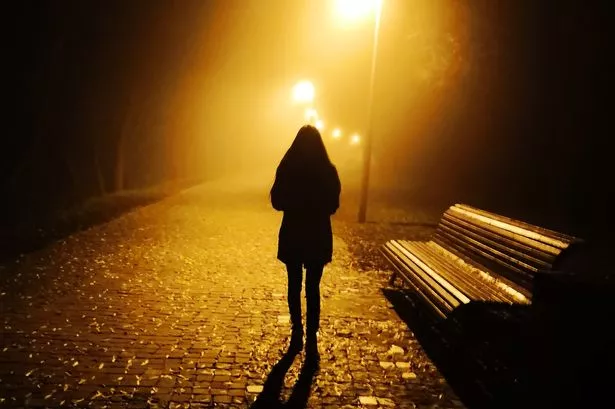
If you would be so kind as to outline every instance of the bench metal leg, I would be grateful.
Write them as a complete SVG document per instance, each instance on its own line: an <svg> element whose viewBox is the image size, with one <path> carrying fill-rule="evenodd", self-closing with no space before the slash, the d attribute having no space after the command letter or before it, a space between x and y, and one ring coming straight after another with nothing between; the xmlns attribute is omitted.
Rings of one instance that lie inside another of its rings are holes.
<svg viewBox="0 0 615 409"><path fill-rule="evenodd" d="M393 271L389 280L389 284L390 286L394 286L395 284L395 280L397 277L397 272L395 271Z"/></svg>

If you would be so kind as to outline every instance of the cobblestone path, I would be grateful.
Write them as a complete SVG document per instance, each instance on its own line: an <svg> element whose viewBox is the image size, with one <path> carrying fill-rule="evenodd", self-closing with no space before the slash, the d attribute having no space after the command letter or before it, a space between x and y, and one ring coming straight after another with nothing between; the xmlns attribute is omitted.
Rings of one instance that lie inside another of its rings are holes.
<svg viewBox="0 0 615 409"><path fill-rule="evenodd" d="M274 364L281 358L287 345L290 326L285 296L286 280L284 266L275 259L278 227L282 215L269 208L266 190L254 194L225 188L221 183L196 187L161 202L133 211L111 222L74 235L39 252L23 256L17 262L0 267L0 407L133 407L249 407L258 395ZM452 408L463 407L379 290L386 285L387 272L361 270L351 256L344 241L335 236L334 262L325 269L322 285L322 322L319 340L321 367L314 376L307 408L395 407L400 408ZM285 377L280 400L289 399L302 366L303 356L299 354Z"/></svg>

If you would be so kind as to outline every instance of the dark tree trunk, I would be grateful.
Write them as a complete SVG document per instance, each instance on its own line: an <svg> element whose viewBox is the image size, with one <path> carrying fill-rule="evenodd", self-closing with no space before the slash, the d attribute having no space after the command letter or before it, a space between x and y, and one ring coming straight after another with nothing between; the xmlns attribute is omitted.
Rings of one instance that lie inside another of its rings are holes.
<svg viewBox="0 0 615 409"><path fill-rule="evenodd" d="M119 140L117 144L116 152L115 171L115 186L114 190L117 192L123 190L125 185L125 160L126 138L125 132L123 128L122 133Z"/></svg>
<svg viewBox="0 0 615 409"><path fill-rule="evenodd" d="M103 197L106 193L106 188L104 176L100 165L98 152L94 152L94 160L95 164L98 187L99 195Z"/></svg>
<svg viewBox="0 0 615 409"><path fill-rule="evenodd" d="M125 179L126 181L126 157L129 137L131 133L134 133L136 129L136 113L137 107L135 90L130 94L128 103L116 147L115 174L115 192L120 191L126 188Z"/></svg>

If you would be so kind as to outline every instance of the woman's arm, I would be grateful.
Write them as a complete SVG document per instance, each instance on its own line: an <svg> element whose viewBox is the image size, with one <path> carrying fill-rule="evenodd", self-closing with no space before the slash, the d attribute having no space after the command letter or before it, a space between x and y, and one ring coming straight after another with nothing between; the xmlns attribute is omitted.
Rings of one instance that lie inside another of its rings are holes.
<svg viewBox="0 0 615 409"><path fill-rule="evenodd" d="M338 173L335 167L333 167L331 176L329 194L330 196L328 202L329 206L328 210L329 214L333 215L338 209L340 204L339 198L341 193L341 184Z"/></svg>
<svg viewBox="0 0 615 409"><path fill-rule="evenodd" d="M271 203L274 209L280 211L285 211L285 202L284 198L285 194L282 183L280 173L279 171L276 171L276 177L274 183L270 192Z"/></svg>

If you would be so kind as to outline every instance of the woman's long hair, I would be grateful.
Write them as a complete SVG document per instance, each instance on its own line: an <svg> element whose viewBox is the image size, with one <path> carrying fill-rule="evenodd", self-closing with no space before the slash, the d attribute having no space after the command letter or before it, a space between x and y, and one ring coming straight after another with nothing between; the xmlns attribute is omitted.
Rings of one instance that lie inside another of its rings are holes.
<svg viewBox="0 0 615 409"><path fill-rule="evenodd" d="M320 133L314 126L308 125L304 125L298 132L293 142L281 161L278 167L278 172L293 172L300 169L317 171L324 169L329 169L333 166L329 157Z"/></svg>
<svg viewBox="0 0 615 409"><path fill-rule="evenodd" d="M279 210L304 207L322 208L329 214L333 214L339 205L339 198L340 184L336 169L330 160L320 133L314 126L306 125L301 128L290 147L280 162L276 172L276 178L270 194L273 207Z"/></svg>

